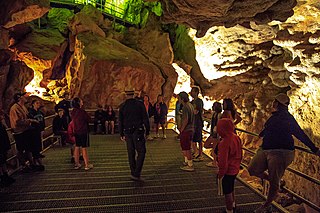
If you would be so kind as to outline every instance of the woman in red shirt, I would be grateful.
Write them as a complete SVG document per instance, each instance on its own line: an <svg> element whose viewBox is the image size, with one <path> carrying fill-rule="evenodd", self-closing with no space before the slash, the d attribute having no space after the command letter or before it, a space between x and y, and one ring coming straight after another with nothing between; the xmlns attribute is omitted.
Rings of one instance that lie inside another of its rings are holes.
<svg viewBox="0 0 320 213"><path fill-rule="evenodd" d="M84 109L82 109L83 103L81 99L79 98L74 98L72 101L72 105L73 109L71 113L71 117L74 125L74 133L76 144L74 152L75 164L75 169L79 169L81 168L81 164L79 162L79 151L81 146L81 149L84 160L85 166L85 170L89 170L93 168L93 164L89 164L89 159L87 151L87 147L89 147L89 127L88 129L90 117Z"/></svg>

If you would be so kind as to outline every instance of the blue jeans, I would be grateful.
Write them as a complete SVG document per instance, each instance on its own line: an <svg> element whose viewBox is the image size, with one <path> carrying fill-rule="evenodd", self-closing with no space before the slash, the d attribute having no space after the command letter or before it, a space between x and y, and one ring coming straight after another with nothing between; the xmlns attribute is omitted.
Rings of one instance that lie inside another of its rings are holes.
<svg viewBox="0 0 320 213"><path fill-rule="evenodd" d="M131 173L131 175L136 177L140 177L145 157L146 151L146 141L144 131L143 129L142 131L138 129L137 130L130 134L125 134L125 138L127 146L128 157ZM136 154L137 152L137 156L136 158Z"/></svg>

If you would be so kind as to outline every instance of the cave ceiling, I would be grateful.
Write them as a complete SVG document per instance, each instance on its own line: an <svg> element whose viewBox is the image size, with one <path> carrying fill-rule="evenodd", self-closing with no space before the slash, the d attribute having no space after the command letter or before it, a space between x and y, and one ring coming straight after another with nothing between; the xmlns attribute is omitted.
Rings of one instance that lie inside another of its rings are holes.
<svg viewBox="0 0 320 213"><path fill-rule="evenodd" d="M76 11L65 9L50 8L50 0L1 0L0 8L0 107L7 111L12 103L12 95L19 90L24 90L30 81L37 81L31 87L38 86L35 94L53 102L59 99L67 91L73 97L78 96L82 98L88 108L95 108L97 104L118 106L124 99L123 91L129 86L148 92L153 101L161 92L168 103L174 92L178 92L176 85L183 89L182 83L193 84L200 86L202 94L212 101L219 100L228 97L233 99L243 119L240 125L247 130L257 132L263 127L263 123L270 114L272 97L280 92L287 92L291 99L290 111L315 143L320 145L320 105L320 0L160 0L162 7L142 25L125 29L121 25L116 31L112 21L105 17L94 7L86 6ZM302 189L300 192L319 204L320 192L312 193ZM320 176L319 161L309 170ZM177 69L185 75L180 83ZM249 137L242 136L244 143L251 143ZM299 185L294 180L287 185ZM154 0L145 0L145 2L157 2Z"/></svg>

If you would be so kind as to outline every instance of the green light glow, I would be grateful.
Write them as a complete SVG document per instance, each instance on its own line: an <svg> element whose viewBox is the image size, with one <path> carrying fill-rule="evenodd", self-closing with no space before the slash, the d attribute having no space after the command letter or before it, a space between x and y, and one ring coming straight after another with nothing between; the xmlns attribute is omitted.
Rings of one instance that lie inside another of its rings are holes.
<svg viewBox="0 0 320 213"><path fill-rule="evenodd" d="M82 4L86 5L90 4L103 12L112 16L137 25L144 26L147 20L150 13L151 12L158 16L162 16L162 8L160 2L145 2L142 0L54 0L51 2L58 2L72 4Z"/></svg>

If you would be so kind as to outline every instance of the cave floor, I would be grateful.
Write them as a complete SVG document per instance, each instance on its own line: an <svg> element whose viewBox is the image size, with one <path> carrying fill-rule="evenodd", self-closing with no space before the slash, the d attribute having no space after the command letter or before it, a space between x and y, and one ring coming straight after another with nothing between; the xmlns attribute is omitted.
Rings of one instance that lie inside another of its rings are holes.
<svg viewBox="0 0 320 213"><path fill-rule="evenodd" d="M130 174L125 143L119 140L119 135L90 135L91 145L89 149L90 159L95 168L86 172L83 167L79 170L74 170L73 165L70 161L70 148L56 146L45 153L44 163L46 167L45 172L21 173L16 173L12 176L17 180L13 185L7 188L0 189L0 212L131 212L222 212L224 208L224 197L217 196L216 175L213 169L204 165L210 161L208 157L202 162L195 162L195 172L188 172L180 170L182 159L179 142L175 138L176 134L168 129L167 139L159 139L152 141L147 141L147 152L142 175L146 182L134 182L130 180ZM235 187L237 203L237 212L253 212L262 202L261 198L237 181Z"/></svg>

